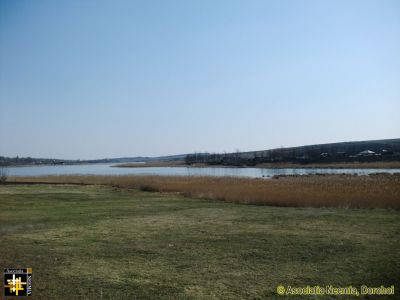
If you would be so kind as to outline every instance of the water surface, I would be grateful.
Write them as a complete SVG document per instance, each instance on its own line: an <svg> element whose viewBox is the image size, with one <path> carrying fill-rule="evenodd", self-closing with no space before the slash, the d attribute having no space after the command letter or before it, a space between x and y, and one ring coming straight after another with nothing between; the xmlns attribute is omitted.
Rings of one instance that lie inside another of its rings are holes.
<svg viewBox="0 0 400 300"><path fill-rule="evenodd" d="M262 178L269 178L275 175L300 175L323 174L342 174L367 175L377 173L400 173L400 169L349 169L313 168L292 168L276 169L272 168L268 169L262 168L245 168L223 167L142 167L128 168L110 167L115 164L90 164L86 165L62 165L11 167L7 168L9 176L32 176L55 175L137 175L192 176L224 176L239 177Z"/></svg>

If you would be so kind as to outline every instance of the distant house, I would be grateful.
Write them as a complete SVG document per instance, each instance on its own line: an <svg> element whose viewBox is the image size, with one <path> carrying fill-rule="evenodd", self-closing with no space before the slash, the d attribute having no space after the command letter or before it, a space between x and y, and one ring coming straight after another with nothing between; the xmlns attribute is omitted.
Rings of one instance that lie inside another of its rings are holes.
<svg viewBox="0 0 400 300"><path fill-rule="evenodd" d="M320 156L320 158L326 158L330 155L329 154L324 152L325 153L321 153Z"/></svg>
<svg viewBox="0 0 400 300"><path fill-rule="evenodd" d="M374 156L376 153L370 150L365 150L360 152L356 155L359 156L364 156L362 157L370 156Z"/></svg>

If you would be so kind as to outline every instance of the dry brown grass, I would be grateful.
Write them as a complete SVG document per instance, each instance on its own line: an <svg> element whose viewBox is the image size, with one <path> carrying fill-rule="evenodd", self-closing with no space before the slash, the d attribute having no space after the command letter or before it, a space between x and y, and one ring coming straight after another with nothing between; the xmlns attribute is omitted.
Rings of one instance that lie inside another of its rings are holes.
<svg viewBox="0 0 400 300"><path fill-rule="evenodd" d="M365 208L387 208L400 209L400 176L383 174L367 176L335 175L290 176L273 179L220 178L214 177L146 176L56 176L30 177L12 177L7 182L54 183L97 184L110 185L123 188L134 188L147 191L170 192L176 192L191 197L220 200L228 202L279 206L334 207Z"/></svg>

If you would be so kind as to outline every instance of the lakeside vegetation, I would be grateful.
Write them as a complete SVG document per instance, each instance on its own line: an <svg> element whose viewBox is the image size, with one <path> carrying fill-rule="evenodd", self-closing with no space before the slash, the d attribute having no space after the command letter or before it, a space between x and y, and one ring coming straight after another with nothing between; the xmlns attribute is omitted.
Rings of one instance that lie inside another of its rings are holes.
<svg viewBox="0 0 400 300"><path fill-rule="evenodd" d="M193 197L237 203L277 206L298 207L338 207L361 208L387 208L400 209L400 175L377 174L367 176L345 175L319 175L297 176L278 176L271 179L256 179L227 177L163 176L146 176L124 175L119 176L81 175L71 175L28 177L12 177L8 179L8 183L59 183L82 184L96 184L127 188L134 188L147 191L179 193L188 197Z"/></svg>
<svg viewBox="0 0 400 300"><path fill-rule="evenodd" d="M399 211L385 209L287 208L245 205L183 197L176 194L164 194L140 191L136 189L94 185L40 185L9 184L0 186L0 265L33 267L33 294L36 299L229 299L284 299L275 293L277 285L303 286L307 285L362 286L399 285L400 258L398 233L400 229ZM91 178L87 181L121 180L128 183L130 178ZM379 299L393 299L393 296L380 296ZM388 187L384 184L380 186L382 192ZM321 299L339 299L336 297L321 297ZM277 183L282 179L267 181ZM85 180L84 176L73 180ZM298 299L310 299L298 295ZM345 180L353 183L349 177Z"/></svg>

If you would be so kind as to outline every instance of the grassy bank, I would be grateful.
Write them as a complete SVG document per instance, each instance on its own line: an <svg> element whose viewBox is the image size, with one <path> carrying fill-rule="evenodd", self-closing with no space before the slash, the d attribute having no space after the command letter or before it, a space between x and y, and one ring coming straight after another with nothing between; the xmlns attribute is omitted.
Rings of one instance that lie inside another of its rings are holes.
<svg viewBox="0 0 400 300"><path fill-rule="evenodd" d="M137 176L56 176L34 177L19 177L9 178L10 182L68 183L91 184L101 184L119 187L135 188L147 191L178 192L189 197L193 197L217 200L228 202L280 206L303 207L340 207L363 208L389 208L400 209L400 175L392 175L353 176L349 175L330 175L324 176L314 175L312 176L291 176L274 179L219 178L211 177L189 177Z"/></svg>
<svg viewBox="0 0 400 300"><path fill-rule="evenodd" d="M297 286L311 285L360 286L399 285L400 258L398 233L400 229L399 212L391 210L371 210L324 208L289 208L243 205L187 198L177 195L144 192L107 186L49 185L0 185L0 267L33 267L33 299L286 299L277 295L275 291L278 284ZM372 297L368 299L394 299L395 297ZM348 297L337 297L331 299L348 299Z"/></svg>

